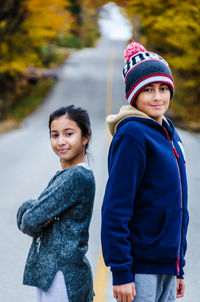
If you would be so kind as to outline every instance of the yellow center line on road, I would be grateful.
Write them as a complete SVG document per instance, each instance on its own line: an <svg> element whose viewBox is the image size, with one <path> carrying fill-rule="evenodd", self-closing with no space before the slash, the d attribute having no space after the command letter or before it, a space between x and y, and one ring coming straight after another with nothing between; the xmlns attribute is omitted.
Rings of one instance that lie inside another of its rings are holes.
<svg viewBox="0 0 200 302"><path fill-rule="evenodd" d="M94 287L95 296L94 298L94 302L104 302L106 297L106 293L108 281L108 275L109 271L107 267L105 266L102 253L102 250L100 250L100 253L98 263L95 280Z"/></svg>
<svg viewBox="0 0 200 302"><path fill-rule="evenodd" d="M98 262L95 279L94 286L95 297L94 298L94 302L105 302L106 296L106 292L107 288L108 280L109 269L105 266L102 253L102 250L100 249L99 259ZM114 66L114 53L113 53L110 59L109 64L108 76L107 87L106 109L106 116L110 114L111 110L112 96L112 82ZM107 136L108 145L110 145L111 139L112 137L110 133L107 124L106 127L106 138Z"/></svg>
<svg viewBox="0 0 200 302"><path fill-rule="evenodd" d="M112 53L109 63L108 77L107 86L107 91L106 108L106 116L110 114L111 110L112 96L112 81L113 77L114 63L114 53Z"/></svg>

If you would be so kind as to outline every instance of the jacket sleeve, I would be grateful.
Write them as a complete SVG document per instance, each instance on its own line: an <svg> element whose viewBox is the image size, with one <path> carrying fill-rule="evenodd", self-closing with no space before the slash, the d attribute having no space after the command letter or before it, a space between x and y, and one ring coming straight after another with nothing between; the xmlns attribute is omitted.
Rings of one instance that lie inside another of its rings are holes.
<svg viewBox="0 0 200 302"><path fill-rule="evenodd" d="M79 182L78 173L74 173L74 169L70 169L67 173L65 172L60 176L44 190L37 200L34 200L23 203L19 209L17 215L17 223L20 230L24 233L33 237L39 234L43 230L43 226L45 222L52 218L61 214L65 210L77 202L77 195L80 194L76 184Z"/></svg>
<svg viewBox="0 0 200 302"><path fill-rule="evenodd" d="M178 275L177 274L177 278L184 279L184 268L186 261L185 262L185 257L187 246L187 242L186 238L188 226L189 220L189 216L188 211L187 209L183 209L182 227L182 237L180 253L180 271Z"/></svg>
<svg viewBox="0 0 200 302"><path fill-rule="evenodd" d="M145 151L143 145L136 139L130 135L126 134L118 138L114 138L110 147L108 163L109 169L109 176L105 192L102 209L102 228L101 233L103 254L106 265L111 267L111 269L113 276L113 284L118 285L128 283L134 281L134 276L132 272L132 268L133 258L131 253L132 249L130 239L130 233L129 224L133 216L134 200L137 190L142 180L145 168Z"/></svg>

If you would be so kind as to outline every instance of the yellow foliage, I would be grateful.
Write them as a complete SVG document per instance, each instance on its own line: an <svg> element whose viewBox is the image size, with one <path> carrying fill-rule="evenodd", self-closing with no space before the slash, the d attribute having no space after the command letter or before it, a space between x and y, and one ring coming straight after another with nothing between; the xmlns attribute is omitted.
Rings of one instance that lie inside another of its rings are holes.
<svg viewBox="0 0 200 302"><path fill-rule="evenodd" d="M7 52L8 52L8 47L7 43L3 42L0 44L0 52L2 56L6 56Z"/></svg>
<svg viewBox="0 0 200 302"><path fill-rule="evenodd" d="M156 49L160 49L169 56L173 57L172 62L176 57L177 68L189 69L189 66L192 70L200 59L200 54L198 50L200 47L200 2L196 0L190 0L181 2L177 0L151 0L147 1L135 0L129 0L127 10L130 16L134 13L138 14L141 18L143 31L148 40L148 44ZM180 63L177 57L184 58L184 62ZM195 54L193 59L191 55L195 52Z"/></svg>
<svg viewBox="0 0 200 302"><path fill-rule="evenodd" d="M25 8L24 20L18 29L13 34L6 37L4 41L2 41L0 48L0 73L7 73L14 75L25 70L28 65L38 64L40 67L41 65L36 49L37 48L52 41L60 34L65 33L63 34L69 33L73 23L73 19L70 13L66 8L69 4L67 0L27 0L22 3ZM0 22L0 29L6 28L7 20Z"/></svg>
<svg viewBox="0 0 200 302"><path fill-rule="evenodd" d="M3 65L0 65L0 73L8 73L13 76L17 73L19 73L25 70L27 66L27 64L37 64L38 62L38 58L36 54L32 53L33 54L30 54L25 58L21 56L15 57L15 60L12 60L7 62Z"/></svg>
<svg viewBox="0 0 200 302"><path fill-rule="evenodd" d="M94 0L96 1L92 0L80 0L80 2L82 5L83 6L87 6L91 8L97 8L107 3L108 2L110 1L102 0Z"/></svg>
<svg viewBox="0 0 200 302"><path fill-rule="evenodd" d="M36 0L30 0L24 3L29 12L29 17L24 21L23 27L26 31L31 41L33 46L39 46L47 40L55 38L58 34L69 31L72 23L72 18L69 13L66 9L67 1L65 0L50 0L46 1Z"/></svg>
<svg viewBox="0 0 200 302"><path fill-rule="evenodd" d="M6 26L6 21L4 20L5 21L1 21L0 24L0 29L4 29Z"/></svg>

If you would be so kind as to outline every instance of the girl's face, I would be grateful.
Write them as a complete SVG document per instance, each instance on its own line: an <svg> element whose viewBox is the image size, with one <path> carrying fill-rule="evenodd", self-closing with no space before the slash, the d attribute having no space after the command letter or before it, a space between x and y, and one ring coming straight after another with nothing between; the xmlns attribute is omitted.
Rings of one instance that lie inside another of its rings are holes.
<svg viewBox="0 0 200 302"><path fill-rule="evenodd" d="M170 100L170 92L169 88L166 84L160 83L150 83L152 84L146 86L137 97L136 102L137 108L141 111L142 111L148 115L153 119L159 123L162 124L163 115L164 115L167 110L169 106Z"/></svg>
<svg viewBox="0 0 200 302"><path fill-rule="evenodd" d="M85 137L82 137L81 129L79 127L76 122L70 119L65 115L53 120L50 127L50 134L51 146L55 153L60 157L61 163L63 169L73 166L84 161L85 151L85 147L88 142L89 138Z"/></svg>

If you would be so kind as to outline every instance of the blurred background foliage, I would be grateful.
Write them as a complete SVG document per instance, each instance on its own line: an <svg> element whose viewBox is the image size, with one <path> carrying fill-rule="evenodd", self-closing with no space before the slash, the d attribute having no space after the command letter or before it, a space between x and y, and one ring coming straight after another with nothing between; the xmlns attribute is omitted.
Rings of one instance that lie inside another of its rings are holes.
<svg viewBox="0 0 200 302"><path fill-rule="evenodd" d="M36 82L29 75L30 68L54 68L65 60L71 48L79 49L85 47L93 47L100 35L98 25L98 17L101 6L109 2L105 0L8 0L0 0L0 120L5 119L17 104L24 101L31 92L36 90L41 91L43 86L44 91L48 90L50 86L45 84L36 85L32 89L32 84ZM123 9L133 27L133 38L141 43L148 49L159 53L170 63L175 80L176 90L175 99L172 103L172 108L178 120L186 122L194 130L200 130L200 107L199 103L200 91L200 0L187 0L181 2L177 0L119 0L114 2Z"/></svg>
<svg viewBox="0 0 200 302"><path fill-rule="evenodd" d="M24 107L24 99L29 99L29 105L34 110L39 104L35 97L35 90L41 91L43 88L43 94L48 91L50 87L46 83L43 70L45 68L53 68L62 63L66 58L70 52L69 48L78 48L94 46L96 40L99 36L98 21L98 9L100 4L94 3L90 0L20 0L0 0L0 120L8 119L11 112L18 111L18 107L22 105L22 111ZM34 89L31 84L35 84Z"/></svg>
<svg viewBox="0 0 200 302"><path fill-rule="evenodd" d="M66 8L68 5L68 1L62 0L50 0L46 1L34 0L9 0L5 1L1 1L0 6L1 7L0 14L0 37L1 41L0 52L0 73L7 73L11 76L23 71L30 64L41 67L42 63L40 55L40 49L44 44L53 42L59 33L68 33L73 23L73 19Z"/></svg>

